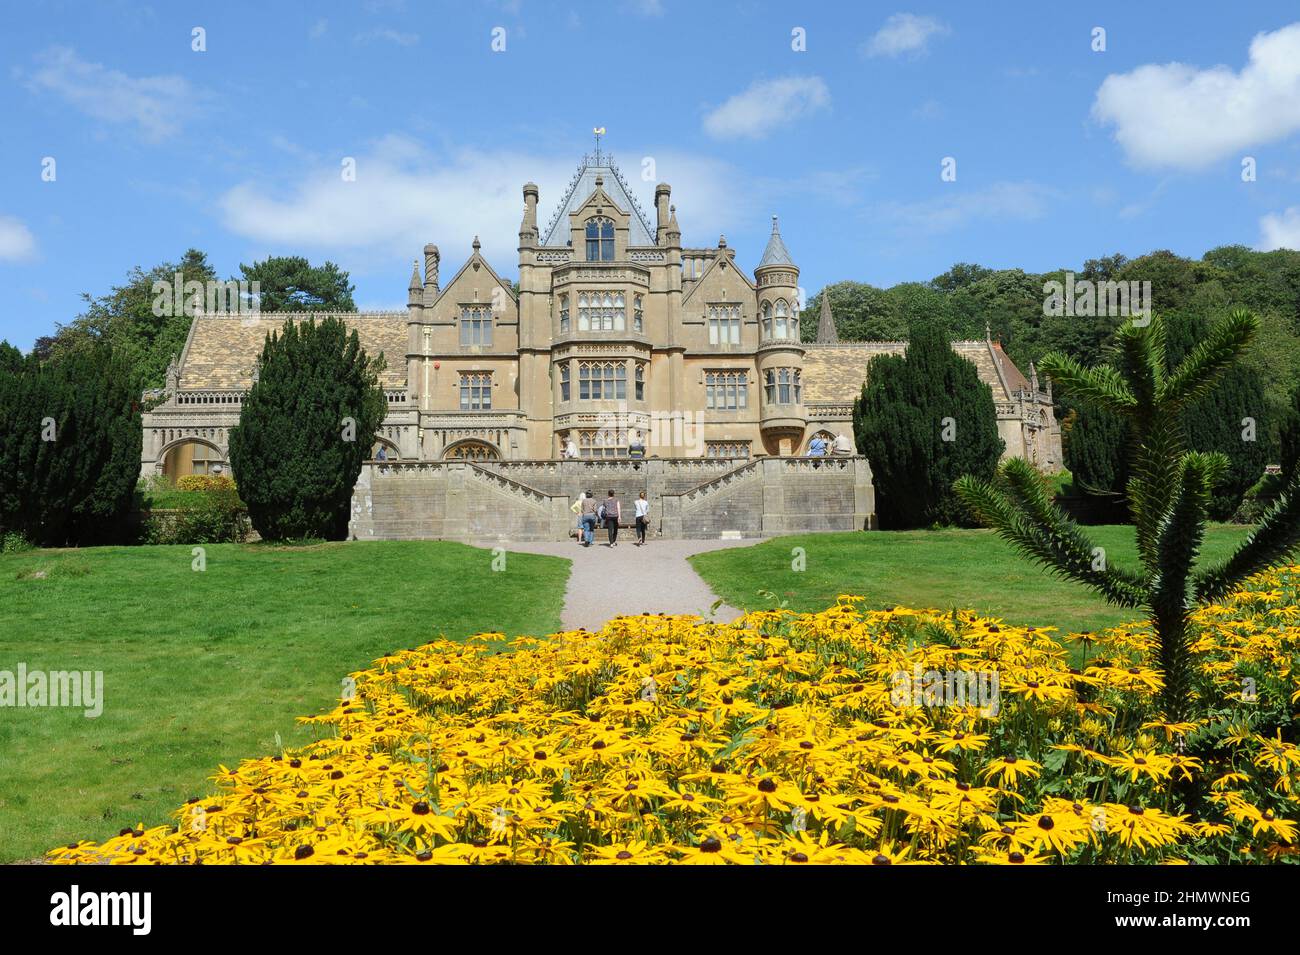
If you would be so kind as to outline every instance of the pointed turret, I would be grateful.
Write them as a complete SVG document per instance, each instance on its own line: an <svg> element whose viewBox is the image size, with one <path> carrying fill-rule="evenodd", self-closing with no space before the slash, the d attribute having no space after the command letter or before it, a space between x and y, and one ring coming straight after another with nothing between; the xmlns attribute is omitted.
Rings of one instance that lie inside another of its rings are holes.
<svg viewBox="0 0 1300 955"><path fill-rule="evenodd" d="M779 232L778 216L772 215L772 231L758 268L774 265L793 265L793 262Z"/></svg>
<svg viewBox="0 0 1300 955"><path fill-rule="evenodd" d="M669 246L680 246L681 242L681 232L675 212L675 205L669 205L669 218L666 232L666 236Z"/></svg>
<svg viewBox="0 0 1300 955"><path fill-rule="evenodd" d="M823 289L821 296L821 301L816 340L820 343L838 343L838 338L837 330L832 315L828 289Z"/></svg>
<svg viewBox="0 0 1300 955"><path fill-rule="evenodd" d="M421 303L423 287L421 281L418 260L413 260L413 273L408 288L408 305L417 305Z"/></svg>

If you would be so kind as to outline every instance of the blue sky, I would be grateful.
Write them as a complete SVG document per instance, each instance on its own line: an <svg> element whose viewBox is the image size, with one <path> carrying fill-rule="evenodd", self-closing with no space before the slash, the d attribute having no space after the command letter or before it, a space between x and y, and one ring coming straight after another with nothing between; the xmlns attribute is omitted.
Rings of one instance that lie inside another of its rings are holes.
<svg viewBox="0 0 1300 955"><path fill-rule="evenodd" d="M476 233L497 271L514 276L522 183L536 180L546 221L597 126L648 211L656 181L670 182L686 245L715 245L723 232L747 269L757 263L774 212L810 295L827 283L852 278L880 285L931 278L958 261L1045 271L1118 250L1132 256L1163 247L1192 257L1221 244L1300 248L1300 9L1293 3L792 3L637 0L584 3L369 0L349 3L26 3L8 8L0 55L0 335L24 348L79 312L81 292L104 293L135 265L150 267L193 246L205 250L222 276L271 253L333 259L351 272L361 308L402 307L412 260L426 241L440 245L446 271L459 268ZM940 179L944 157L956 159L956 181ZM1242 157L1255 159L1256 181L1242 181ZM342 181L344 158L356 160L356 181ZM195 27L205 30L206 51L192 50ZM1105 29L1105 51L1093 50L1095 27ZM55 180L41 178L53 157Z"/></svg>

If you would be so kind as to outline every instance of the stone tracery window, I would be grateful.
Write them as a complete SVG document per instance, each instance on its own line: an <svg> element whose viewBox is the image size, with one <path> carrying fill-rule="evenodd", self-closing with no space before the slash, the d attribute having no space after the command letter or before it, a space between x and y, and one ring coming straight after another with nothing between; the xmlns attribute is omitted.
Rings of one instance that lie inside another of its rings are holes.
<svg viewBox="0 0 1300 955"><path fill-rule="evenodd" d="M750 454L750 441L705 441L705 457L710 458L748 458Z"/></svg>
<svg viewBox="0 0 1300 955"><path fill-rule="evenodd" d="M568 402L571 396L571 369L570 364L566 361L560 365L560 381L561 401Z"/></svg>
<svg viewBox="0 0 1300 955"><path fill-rule="evenodd" d="M583 331L623 331L626 326L626 297L624 292L613 290L605 291L587 291L578 293L578 330Z"/></svg>
<svg viewBox="0 0 1300 955"><path fill-rule="evenodd" d="M569 297L566 293L559 296L559 329L561 334L569 333L570 325Z"/></svg>
<svg viewBox="0 0 1300 955"><path fill-rule="evenodd" d="M643 296L637 293L634 297L633 326L633 330L639 333L644 331L644 325Z"/></svg>
<svg viewBox="0 0 1300 955"><path fill-rule="evenodd" d="M709 344L714 345L740 344L741 312L739 304L714 304L708 306Z"/></svg>
<svg viewBox="0 0 1300 955"><path fill-rule="evenodd" d="M446 449L443 458L451 460L498 460L500 456L496 449L485 442L472 440L468 440L457 443Z"/></svg>
<svg viewBox="0 0 1300 955"><path fill-rule="evenodd" d="M462 305L460 323L460 346L490 346L492 342L492 329L493 321L490 305Z"/></svg>
<svg viewBox="0 0 1300 955"><path fill-rule="evenodd" d="M582 430L578 432L578 444L580 456L588 458L610 458L627 456L628 438L625 430L609 428L610 429Z"/></svg>
<svg viewBox="0 0 1300 955"><path fill-rule="evenodd" d="M491 408L491 394L492 382L490 373L461 373L460 378L460 407L461 411L470 410L487 410Z"/></svg>
<svg viewBox="0 0 1300 955"><path fill-rule="evenodd" d="M743 371L724 371L706 371L706 407L711 410L741 410L747 408L747 373Z"/></svg>
<svg viewBox="0 0 1300 955"><path fill-rule="evenodd" d="M584 400L626 400L627 368L626 363L619 361L581 361L579 365L579 399Z"/></svg>
<svg viewBox="0 0 1300 955"><path fill-rule="evenodd" d="M799 404L801 400L801 373L799 369L787 368L768 369L765 374L765 383L766 399L768 404Z"/></svg>
<svg viewBox="0 0 1300 955"><path fill-rule="evenodd" d="M586 257L588 261L614 261L614 225L611 219L603 217L593 217L587 221L585 233L586 237Z"/></svg>

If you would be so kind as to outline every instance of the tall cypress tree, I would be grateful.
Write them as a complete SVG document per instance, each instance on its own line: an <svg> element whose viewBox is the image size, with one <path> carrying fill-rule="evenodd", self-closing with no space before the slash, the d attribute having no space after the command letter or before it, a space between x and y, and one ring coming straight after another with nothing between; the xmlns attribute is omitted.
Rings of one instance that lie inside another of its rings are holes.
<svg viewBox="0 0 1300 955"><path fill-rule="evenodd" d="M260 357L259 378L244 401L239 424L230 434L230 461L252 524L262 537L269 540L312 538L341 539L346 535L351 493L387 408L378 380L383 357L369 358L359 344L358 336L337 319L329 316L320 323L286 321L281 332L269 334Z"/></svg>
<svg viewBox="0 0 1300 955"><path fill-rule="evenodd" d="M52 545L100 543L121 537L139 475L142 437L137 378L126 357L103 343L95 343L45 363L33 357L17 362L7 353L4 373L0 374L0 529L19 532L33 542Z"/></svg>
<svg viewBox="0 0 1300 955"><path fill-rule="evenodd" d="M883 355L872 359L862 393L854 407L854 427L858 446L869 460L877 493L877 513L882 527L893 529L969 523L970 519L952 489L954 480L964 475L992 478L1005 445L998 434L991 389L981 381L974 366L953 351L943 330L932 323L913 325L905 356Z"/></svg>

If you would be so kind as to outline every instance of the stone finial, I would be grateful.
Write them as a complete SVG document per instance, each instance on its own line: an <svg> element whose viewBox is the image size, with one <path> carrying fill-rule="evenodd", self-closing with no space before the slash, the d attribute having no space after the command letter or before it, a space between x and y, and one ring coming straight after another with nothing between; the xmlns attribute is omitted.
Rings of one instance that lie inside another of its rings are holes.
<svg viewBox="0 0 1300 955"><path fill-rule="evenodd" d="M476 235L473 240L472 245L472 249L474 253L478 253L481 247L481 244L478 236Z"/></svg>
<svg viewBox="0 0 1300 955"><path fill-rule="evenodd" d="M990 323L986 321L985 333L986 335L986 342L991 343L992 342L991 327Z"/></svg>
<svg viewBox="0 0 1300 955"><path fill-rule="evenodd" d="M413 270L410 282L408 286L408 305L413 305L420 304L422 291L422 285L420 277L418 260L413 260Z"/></svg>

